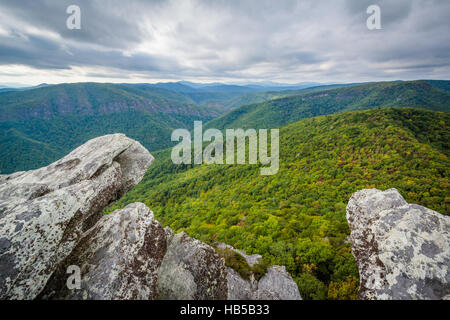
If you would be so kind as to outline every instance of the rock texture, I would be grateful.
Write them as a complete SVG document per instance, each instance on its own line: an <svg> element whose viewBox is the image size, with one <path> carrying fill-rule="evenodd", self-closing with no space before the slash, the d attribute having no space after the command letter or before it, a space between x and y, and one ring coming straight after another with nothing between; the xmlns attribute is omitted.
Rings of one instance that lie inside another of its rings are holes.
<svg viewBox="0 0 450 320"><path fill-rule="evenodd" d="M228 297L229 300L302 300L297 286L290 275L286 270L284 266L271 266L268 269L266 274L257 282L253 277L249 280L245 280L234 270L227 267Z"/></svg>
<svg viewBox="0 0 450 320"><path fill-rule="evenodd" d="M64 260L48 282L45 288L39 297L43 299L90 299L101 300L124 299L157 299L157 273L167 248L166 235L164 230L154 218L152 213L143 203L133 203L104 217L92 228L87 231L69 256ZM67 274L66 270L70 265L79 266L81 273L81 288L69 290L66 285Z"/></svg>
<svg viewBox="0 0 450 320"><path fill-rule="evenodd" d="M236 271L225 266L224 260L220 258L212 247L188 236L183 232L176 234L169 228L163 229L153 216L152 212L142 203L133 203L102 218L95 226L84 233L82 238L72 252L58 267L39 296L38 299L94 299L98 300L111 299L153 299L176 300L237 300L245 299L260 300L301 299L296 285L284 267L274 266L270 267L266 275L254 284L242 279ZM66 283L68 266L79 266L81 273L81 289L68 289Z"/></svg>
<svg viewBox="0 0 450 320"><path fill-rule="evenodd" d="M359 269L361 283L359 293L359 299L441 299L450 294L450 218L422 206L407 203L395 188L384 191L375 189L357 191L351 198L347 207L347 217L351 230L352 252L356 259Z"/></svg>
<svg viewBox="0 0 450 320"><path fill-rule="evenodd" d="M246 280L241 277L238 272L228 267L227 268L228 296L228 300L301 300L301 297L298 288L296 284L290 275L286 270L284 266L271 266L268 269L266 274L258 281L251 275L249 280ZM215 246L219 248L232 250L244 257L248 265L252 267L259 262L262 256L257 254L251 255L247 255L244 251L238 250L231 246L223 243L216 243Z"/></svg>
<svg viewBox="0 0 450 320"><path fill-rule="evenodd" d="M259 282L244 281L237 272L225 266L225 262L212 247L188 236L184 233L174 234L171 229L162 227L154 218L153 213L143 203L134 203L105 216L101 215L105 206L125 193L140 181L153 158L139 143L119 134L113 134L90 140L59 161L41 169L9 175L0 175L0 299L218 299L300 299L297 286L283 267L273 266ZM71 275L67 271L75 268L80 271L79 287L75 288L66 286ZM248 256L241 252L251 265L262 258L258 255Z"/></svg>
<svg viewBox="0 0 450 320"><path fill-rule="evenodd" d="M227 299L227 274L224 262L216 253L212 247L192 238L188 237L184 232L174 235L170 229L166 229L168 234L168 248L161 265L158 275L158 280L159 296L161 299L174 300L222 300Z"/></svg>
<svg viewBox="0 0 450 320"><path fill-rule="evenodd" d="M46 167L35 170L0 176L0 299L33 299L42 290L58 265L69 255L78 243L83 233L91 227L101 216L103 208L110 202L124 194L142 178L147 168L153 162L153 157L137 142L126 137L122 134L114 134L93 139L76 149L65 157Z"/></svg>
<svg viewBox="0 0 450 320"><path fill-rule="evenodd" d="M290 275L286 270L284 266L270 266L266 274L259 280L258 284L258 288L254 296L254 300L302 300L296 284Z"/></svg>

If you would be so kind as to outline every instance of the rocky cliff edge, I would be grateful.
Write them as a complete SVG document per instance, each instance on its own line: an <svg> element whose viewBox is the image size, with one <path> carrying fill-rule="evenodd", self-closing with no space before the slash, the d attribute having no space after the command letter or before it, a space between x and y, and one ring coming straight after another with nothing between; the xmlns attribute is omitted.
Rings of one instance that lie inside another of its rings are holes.
<svg viewBox="0 0 450 320"><path fill-rule="evenodd" d="M133 203L106 216L102 214L105 206L119 198L139 182L154 159L141 144L121 134L112 134L93 139L76 149L65 157L46 167L35 170L0 176L0 299L267 299L301 299L297 286L283 266L272 266L262 278L257 281L244 280L233 270L225 266L225 262L212 247L188 236L184 233L175 234L168 228L163 228L155 219L151 210L141 203ZM75 266L80 272L80 283L68 287L68 272Z"/></svg>

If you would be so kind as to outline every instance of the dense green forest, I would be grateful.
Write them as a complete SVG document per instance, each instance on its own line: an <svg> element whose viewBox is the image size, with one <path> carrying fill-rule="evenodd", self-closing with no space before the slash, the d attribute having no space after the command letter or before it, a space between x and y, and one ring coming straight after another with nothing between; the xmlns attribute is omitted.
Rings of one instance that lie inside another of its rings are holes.
<svg viewBox="0 0 450 320"><path fill-rule="evenodd" d="M209 122L207 127L220 129L229 128L277 128L286 124L295 122L301 119L345 111L360 110L384 107L415 107L438 111L450 111L450 93L448 89L450 81L399 81L395 82L385 82L371 83L309 93L291 96L259 103L242 106Z"/></svg>
<svg viewBox="0 0 450 320"><path fill-rule="evenodd" d="M206 85L196 88L180 83L152 84L117 84L83 83L40 86L32 89L0 93L0 173L10 173L15 171L32 169L47 165L63 156L89 139L105 134L121 132L139 141L151 152L172 146L170 135L174 128L192 128L194 120L210 121L205 128L275 128L304 118L356 109L368 109L376 107L401 106L421 107L433 110L448 111L450 103L450 81L414 81L410 82L396 82L319 86L301 89L263 92L263 88L246 87L227 85ZM217 118L220 113L246 102L265 101L240 107Z"/></svg>
<svg viewBox="0 0 450 320"><path fill-rule="evenodd" d="M280 171L274 176L261 176L257 165L175 165L171 163L169 150L154 153L156 160L140 183L120 200L106 209L107 213L135 201L143 202L151 208L161 223L178 231L185 230L189 235L209 243L217 241L227 243L250 254L260 253L267 263L285 265L296 281L303 299L355 299L358 286L358 273L347 238L349 231L345 216L345 208L351 193L364 188L397 188L408 202L420 204L445 214L450 214L449 184L450 168L449 155L450 115L446 113L406 108L385 108L365 111L357 111L305 119L280 129Z"/></svg>
<svg viewBox="0 0 450 320"><path fill-rule="evenodd" d="M246 105L265 102L265 101L274 100L286 97L300 95L308 93L327 90L357 85L359 84L336 84L334 85L327 85L315 86L302 89L290 90L275 91L271 91L255 93L248 93L238 97L225 102L226 109L234 109Z"/></svg>
<svg viewBox="0 0 450 320"><path fill-rule="evenodd" d="M194 114L200 116L205 115L216 116L217 114L209 109L196 105L187 97L179 93L164 89L151 87L138 87L134 85L126 85L95 83L72 83L46 86L23 91L6 92L0 94L0 121L23 121L36 118L45 119L50 119L54 116L72 114L82 115L89 114L102 114L130 110L138 110L164 113L168 115L175 114Z"/></svg>
<svg viewBox="0 0 450 320"><path fill-rule="evenodd" d="M112 133L124 133L129 137L139 141L150 151L163 149L171 146L176 143L171 141L171 132L177 128L192 128L194 120L199 120L198 115L176 114L169 115L161 113L151 113L146 111L131 110L114 113L91 115L67 115L54 117L50 120L42 119L35 119L19 122L0 122L0 144L2 152L0 156L0 173L8 173L16 171L35 169L49 164L64 156L76 148L92 138ZM206 116L199 119L206 121L211 118Z"/></svg>
<svg viewBox="0 0 450 320"><path fill-rule="evenodd" d="M352 193L363 188L397 188L408 202L421 204L444 214L450 214L449 183L449 161L450 81L434 81L424 80L324 86L292 90L275 91L219 85L192 87L179 83L157 85L141 84L66 84L0 93L0 174L42 167L62 157L89 139L106 134L120 132L141 142L157 158L140 184L121 199L106 209L108 213L131 202L140 201L148 205L162 223L208 243L225 242L250 254L257 253L264 255L264 263L285 265L296 281L304 299L354 299L358 285L358 273L347 239L349 231L345 215L345 207ZM280 171L274 176L261 176L258 165L175 165L170 161L171 131L176 128L192 128L194 120L208 121L206 128L280 128ZM239 266L240 257L230 256L228 262ZM233 108L231 112L218 117L220 113Z"/></svg>

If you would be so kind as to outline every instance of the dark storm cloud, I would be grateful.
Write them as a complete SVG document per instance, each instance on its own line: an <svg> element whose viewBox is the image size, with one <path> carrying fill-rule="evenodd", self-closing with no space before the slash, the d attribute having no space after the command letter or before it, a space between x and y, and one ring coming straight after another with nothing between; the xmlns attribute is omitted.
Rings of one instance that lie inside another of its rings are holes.
<svg viewBox="0 0 450 320"><path fill-rule="evenodd" d="M120 51L94 51L80 47L73 47L69 49L61 48L57 42L48 40L47 38L36 36L29 36L25 39L16 36L12 42L10 38L0 37L0 61L4 64L18 64L29 65L39 69L70 69L71 66L92 66L111 67L133 71L158 71L162 72L167 68L176 67L176 61L164 56L159 57L145 54L135 54L128 56L123 55Z"/></svg>
<svg viewBox="0 0 450 320"><path fill-rule="evenodd" d="M142 35L136 25L139 21L132 19L127 19L127 12L132 15L136 15L133 5L126 5L127 1L89 1L59 0L15 0L13 1L6 1L0 5L0 9L13 17L37 28L47 29L56 32L66 39L109 46L113 48L124 48L135 43L139 43ZM66 26L66 20L68 16L66 12L67 7L73 4L79 5L82 10L83 29L77 31L69 30ZM19 22L16 27L20 29Z"/></svg>
<svg viewBox="0 0 450 320"><path fill-rule="evenodd" d="M39 69L69 69L68 65L64 63L58 64L59 60L59 46L54 42L47 39L29 35L25 42L20 36L16 35L12 37L0 37L0 61L4 64L19 64L30 65Z"/></svg>
<svg viewBox="0 0 450 320"><path fill-rule="evenodd" d="M389 78L450 78L450 0L335 0L331 1L259 0L226 0L131 1L16 0L0 2L0 65L23 65L42 70L69 70L75 67L89 67L88 77L117 78L123 73L125 80L131 73L158 78L199 78L260 79L338 81L352 81ZM382 30L369 31L366 27L367 7L375 3L380 6L382 15ZM66 7L75 3L81 7L82 22L81 30L66 29Z"/></svg>

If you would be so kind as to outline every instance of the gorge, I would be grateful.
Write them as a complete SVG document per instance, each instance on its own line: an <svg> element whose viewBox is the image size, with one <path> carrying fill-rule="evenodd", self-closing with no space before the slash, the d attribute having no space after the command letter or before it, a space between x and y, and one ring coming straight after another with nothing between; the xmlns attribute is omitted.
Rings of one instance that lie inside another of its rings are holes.
<svg viewBox="0 0 450 320"><path fill-rule="evenodd" d="M283 266L270 266L258 278L254 272L247 279L227 265L218 250L189 236L183 232L175 234L170 228L165 228L155 219L151 210L143 203L132 203L107 215L103 215L103 209L109 203L119 198L139 182L155 158L141 145L122 134L114 134L92 139L58 161L40 169L0 176L0 299L123 299L240 300L263 299L301 300L301 296L295 282ZM448 299L450 292L448 267L450 260L449 240L450 218L421 206L408 204L394 188L386 191L372 189L359 191L353 195L347 207L347 217L351 230L350 238L361 278L360 299ZM80 290L66 288L67 268L74 265L80 268L82 277ZM254 266L262 258L257 255L248 256L225 244L217 244L217 248L240 254L249 266Z"/></svg>

